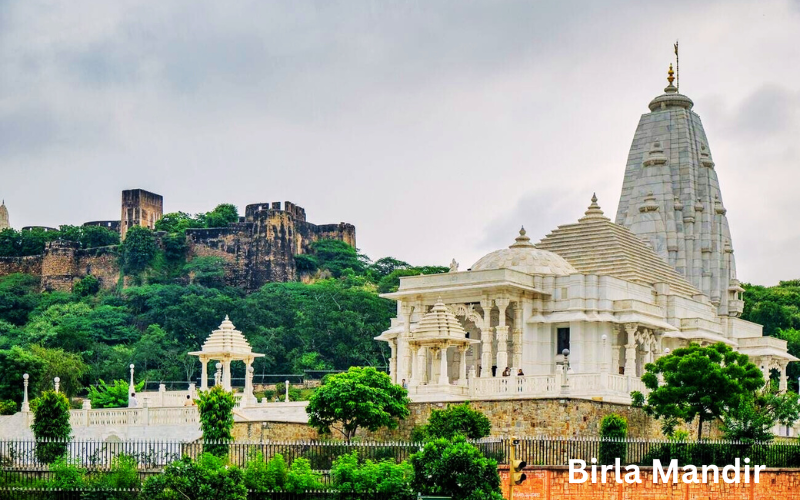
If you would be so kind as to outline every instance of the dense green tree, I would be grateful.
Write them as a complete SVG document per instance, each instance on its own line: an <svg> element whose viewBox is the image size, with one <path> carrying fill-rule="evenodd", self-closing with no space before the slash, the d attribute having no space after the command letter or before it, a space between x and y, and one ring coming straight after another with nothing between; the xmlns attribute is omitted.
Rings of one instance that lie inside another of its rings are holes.
<svg viewBox="0 0 800 500"><path fill-rule="evenodd" d="M50 464L64 455L67 445L66 441L71 437L70 410L68 398L63 394L52 391L45 391L34 406L33 411L33 423L31 427L37 442L35 453L37 460L43 463Z"/></svg>
<svg viewBox="0 0 800 500"><path fill-rule="evenodd" d="M40 285L40 280L36 277L24 274L12 274L0 277L0 319L7 321L15 325L22 325L26 323L29 315L39 303L40 295L37 293Z"/></svg>
<svg viewBox="0 0 800 500"><path fill-rule="evenodd" d="M184 212L175 212L164 214L154 225L156 231L164 231L170 233L179 233L182 235L186 229L195 228L200 228L204 227L202 221L197 218L193 217L189 214Z"/></svg>
<svg viewBox="0 0 800 500"><path fill-rule="evenodd" d="M157 247L155 237L153 233L150 229L139 226L133 226L126 231L126 236L121 246L121 258L123 270L126 274L137 274L142 272L152 262L156 255Z"/></svg>
<svg viewBox="0 0 800 500"><path fill-rule="evenodd" d="M780 393L770 385L762 390L742 399L738 405L727 409L722 418L722 423L721 427L726 439L748 443L757 442L770 442L774 437L772 430L775 425L779 424L791 427L800 417L800 401L797 394L790 392Z"/></svg>
<svg viewBox="0 0 800 500"><path fill-rule="evenodd" d="M362 275L366 270L368 259L357 252L357 250L345 242L337 240L326 239L313 242L310 246L318 268L329 271L335 278L341 276L345 269L351 269L357 274Z"/></svg>
<svg viewBox="0 0 800 500"><path fill-rule="evenodd" d="M225 456L228 452L228 444L215 444L221 442L228 442L233 440L232 431L234 422L233 411L235 404L234 393L226 391L218 384L210 389L200 393L197 402L200 416L201 426L204 441L209 441L213 444L206 444L203 450L218 456Z"/></svg>
<svg viewBox="0 0 800 500"><path fill-rule="evenodd" d="M123 408L128 407L131 392L137 393L143 389L144 385L144 380L136 384L133 391L131 391L129 382L120 379L114 380L111 385L107 384L104 380L100 379L97 385L91 386L88 393L88 398L91 402L92 408Z"/></svg>
<svg viewBox="0 0 800 500"><path fill-rule="evenodd" d="M232 223L238 222L239 217L237 207L231 204L220 204L212 211L204 214L200 214L198 217L202 222L204 227L211 228L226 227Z"/></svg>
<svg viewBox="0 0 800 500"><path fill-rule="evenodd" d="M44 375L47 369L46 362L21 346L16 345L7 350L0 350L0 365L2 369L0 373L0 400L10 400L19 403L23 400L23 377L25 373L29 374L30 392L31 397L37 396L36 384L44 380Z"/></svg>
<svg viewBox="0 0 800 500"><path fill-rule="evenodd" d="M375 281L377 281L386 276L399 269L407 269L411 267L409 263L390 257L384 257L377 260L373 263L369 265L368 269Z"/></svg>
<svg viewBox="0 0 800 500"><path fill-rule="evenodd" d="M624 464L627 453L627 443L623 442L627 437L628 424L626 419L618 414L613 413L604 416L600 425L600 436L602 440L599 451L599 458L600 464L610 465L614 463L618 457Z"/></svg>
<svg viewBox="0 0 800 500"><path fill-rule="evenodd" d="M224 259L214 256L203 256L196 257L184 265L184 272L188 274L191 283L195 283L212 288L219 288L224 286L224 267L225 263Z"/></svg>
<svg viewBox="0 0 800 500"><path fill-rule="evenodd" d="M87 275L73 285L73 293L79 297L84 297L97 294L100 289L100 282L94 275Z"/></svg>
<svg viewBox="0 0 800 500"><path fill-rule="evenodd" d="M414 472L412 484L415 491L429 495L449 496L456 500L502 500L497 462L487 458L475 447L467 442L463 436L457 436L452 441L442 438L427 442L421 451L412 455L410 461Z"/></svg>
<svg viewBox="0 0 800 500"><path fill-rule="evenodd" d="M392 383L389 376L372 368L351 367L348 371L327 377L320 388L312 395L306 410L309 416L309 424L322 433L330 433L332 429L338 431L349 443L359 427L374 431L383 427L396 428L398 419L403 419L409 416L407 391L402 387Z"/></svg>
<svg viewBox="0 0 800 500"><path fill-rule="evenodd" d="M737 407L742 401L765 384L760 370L743 354L738 353L722 342L708 347L704 347L694 344L678 349L645 366L646 372L642 377L642 382L651 391L646 398L639 392L632 393L634 404L642 406L646 413L658 419L664 419L663 427L666 434L671 434L679 420L689 424L698 419L698 440L702 439L702 426L705 422L722 418L728 408Z"/></svg>
<svg viewBox="0 0 800 500"><path fill-rule="evenodd" d="M462 435L470 439L479 439L489 435L491 430L491 424L488 418L482 413L471 408L467 402L459 405L450 405L444 410L433 409L425 427L425 432L428 438L434 439L441 438L452 439L457 435Z"/></svg>
<svg viewBox="0 0 800 500"><path fill-rule="evenodd" d="M32 355L44 361L45 368L41 376L32 382L34 390L41 391L52 386L54 377L60 377L60 390L68 397L75 397L83 387L82 380L90 369L79 354L67 352L61 349L49 349L33 344L29 349Z"/></svg>

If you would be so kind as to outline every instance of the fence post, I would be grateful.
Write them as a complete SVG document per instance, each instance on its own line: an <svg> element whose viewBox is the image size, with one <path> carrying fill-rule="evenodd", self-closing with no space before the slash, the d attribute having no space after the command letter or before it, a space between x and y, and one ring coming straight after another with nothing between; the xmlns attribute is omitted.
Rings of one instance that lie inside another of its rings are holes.
<svg viewBox="0 0 800 500"><path fill-rule="evenodd" d="M83 403L82 408L83 425L87 427L89 426L89 411L91 408L91 401L88 399L84 399Z"/></svg>
<svg viewBox="0 0 800 500"><path fill-rule="evenodd" d="M161 383L163 384L159 384L159 407L165 407L164 400L166 389L165 384Z"/></svg>
<svg viewBox="0 0 800 500"><path fill-rule="evenodd" d="M142 416L143 421L142 424L146 426L149 425L149 409L148 400L144 399L143 401Z"/></svg>

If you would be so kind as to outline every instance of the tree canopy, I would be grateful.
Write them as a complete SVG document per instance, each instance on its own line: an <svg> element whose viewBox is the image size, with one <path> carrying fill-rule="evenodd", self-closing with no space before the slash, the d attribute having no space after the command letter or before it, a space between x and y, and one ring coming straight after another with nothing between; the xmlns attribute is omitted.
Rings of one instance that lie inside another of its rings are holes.
<svg viewBox="0 0 800 500"><path fill-rule="evenodd" d="M396 428L398 419L403 419L409 416L407 390L392 382L389 376L370 367L352 367L346 372L329 376L323 381L323 385L312 395L306 410L309 416L309 424L322 433L330 433L332 429L337 431L349 442L360 427L373 431L383 427Z"/></svg>
<svg viewBox="0 0 800 500"><path fill-rule="evenodd" d="M646 399L638 391L632 394L634 403L642 406L646 413L658 419L664 419L663 427L666 434L671 435L679 420L689 424L698 418L698 440L702 438L702 424L708 421L722 418L728 408L738 407L744 399L764 385L762 373L746 356L735 351L722 342L708 347L702 347L696 344L677 349L653 363L648 363L641 382L651 391Z"/></svg>

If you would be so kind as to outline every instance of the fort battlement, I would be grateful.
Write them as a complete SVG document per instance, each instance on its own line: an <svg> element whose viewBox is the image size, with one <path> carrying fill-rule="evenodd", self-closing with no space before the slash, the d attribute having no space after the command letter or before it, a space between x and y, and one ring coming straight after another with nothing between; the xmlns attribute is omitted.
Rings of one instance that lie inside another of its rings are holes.
<svg viewBox="0 0 800 500"><path fill-rule="evenodd" d="M224 263L224 279L228 285L255 291L266 283L290 281L298 278L294 256L309 252L311 243L323 239L337 239L356 247L355 225L345 223L317 225L307 221L305 208L289 201L248 204L243 218L225 227L190 229L186 231L187 256L189 260L199 257L220 257ZM81 249L78 243L58 240L48 243L42 255L27 257L14 257L0 258L0 276L15 273L25 273L40 277L42 289L70 291L75 282L90 274L96 276L102 288L112 288L119 282L120 268L117 246L87 249ZM153 229L163 210L163 199L160 195L139 189L122 191L121 221L105 220L86 222L84 226L99 226L120 232L122 239L129 228L138 225Z"/></svg>

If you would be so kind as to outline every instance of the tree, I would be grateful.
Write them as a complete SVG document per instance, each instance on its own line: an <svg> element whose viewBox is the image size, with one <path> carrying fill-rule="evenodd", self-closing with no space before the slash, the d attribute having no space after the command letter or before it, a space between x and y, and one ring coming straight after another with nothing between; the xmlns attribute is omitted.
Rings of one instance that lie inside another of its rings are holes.
<svg viewBox="0 0 800 500"><path fill-rule="evenodd" d="M209 228L227 227L229 224L237 222L239 219L238 210L235 205L229 204L220 204L211 211L205 214L201 214L197 217L203 222L203 226Z"/></svg>
<svg viewBox="0 0 800 500"><path fill-rule="evenodd" d="M184 266L183 271L189 275L190 283L197 283L207 287L216 288L224 286L224 267L225 263L224 259L214 256L201 256L194 258Z"/></svg>
<svg viewBox="0 0 800 500"><path fill-rule="evenodd" d="M177 233L184 234L186 229L204 227L202 221L193 217L189 214L184 212L175 212L164 214L154 225L156 231L164 231L170 233Z"/></svg>
<svg viewBox="0 0 800 500"><path fill-rule="evenodd" d="M50 464L65 454L67 443L71 435L70 412L69 401L63 394L52 391L45 391L40 398L34 409L34 420L32 428L37 443L35 453L37 460L43 463Z"/></svg>
<svg viewBox="0 0 800 500"><path fill-rule="evenodd" d="M722 418L726 410L738 406L742 399L763 386L764 382L761 372L745 355L734 351L722 342L708 347L702 347L696 344L674 350L671 354L661 357L654 363L648 363L641 382L651 391L646 399L640 392L631 393L635 405L641 405L646 413L658 419L664 418L663 429L667 435L671 434L679 420L689 424L698 418L698 440L702 440L702 426L704 422ZM663 382L659 382L659 376L663 376Z"/></svg>
<svg viewBox="0 0 800 500"><path fill-rule="evenodd" d="M452 441L442 438L428 442L421 451L412 455L410 461L414 471L412 487L421 494L450 496L455 500L502 500L500 488L500 479L497 469L497 462L483 456L480 450L468 443L463 436L456 436Z"/></svg>
<svg viewBox="0 0 800 500"><path fill-rule="evenodd" d="M39 391L51 385L55 377L60 377L60 390L68 397L73 397L83 388L82 379L90 369L79 354L67 352L61 349L50 349L35 345L31 345L29 349L32 355L44 361L45 370L34 384L34 388Z"/></svg>
<svg viewBox="0 0 800 500"><path fill-rule="evenodd" d="M365 272L367 259L358 253L357 250L345 242L339 240L326 239L313 242L310 246L318 267L329 271L335 277L340 277L345 269L351 269L357 274L361 275Z"/></svg>
<svg viewBox="0 0 800 500"><path fill-rule="evenodd" d="M0 365L2 369L0 373L0 400L10 400L20 404L23 399L23 377L25 373L29 374L29 380L34 387L39 381L44 381L44 374L47 368L44 360L19 345L0 351ZM32 387L31 394L39 394Z"/></svg>
<svg viewBox="0 0 800 500"><path fill-rule="evenodd" d="M38 291L40 284L40 279L30 275L14 273L6 276L0 277L0 319L7 321L14 325L23 325L28 319L29 314L35 309L39 302L39 296Z"/></svg>
<svg viewBox="0 0 800 500"><path fill-rule="evenodd" d="M133 226L126 232L126 236L121 246L121 255L123 271L127 274L137 274L142 272L153 260L157 251L157 247L155 237L150 229L139 226Z"/></svg>
<svg viewBox="0 0 800 500"><path fill-rule="evenodd" d="M491 424L488 418L482 413L471 408L467 402L459 405L451 405L441 410L433 409L425 427L425 432L428 438L434 439L439 438L453 439L457 435L462 435L470 439L479 439L489 435L491 430Z"/></svg>
<svg viewBox="0 0 800 500"><path fill-rule="evenodd" d="M624 441L627 437L628 424L625 418L617 414L612 414L604 415L600 425L600 435L602 440L600 444L599 457L600 464L613 464L618 457L622 463L626 460L627 445Z"/></svg>
<svg viewBox="0 0 800 500"><path fill-rule="evenodd" d="M94 275L88 275L73 285L73 293L79 297L84 297L97 294L100 289L100 282Z"/></svg>
<svg viewBox="0 0 800 500"><path fill-rule="evenodd" d="M228 445L219 443L227 443L233 440L232 429L234 424L233 411L235 404L234 394L223 389L219 384L206 391L199 393L199 398L197 402L200 416L201 426L204 441L213 443L204 446L204 450L216 456L225 456L228 451Z"/></svg>
<svg viewBox="0 0 800 500"><path fill-rule="evenodd" d="M359 427L374 431L382 427L396 428L398 419L403 419L409 416L407 391L400 386L392 383L389 376L370 367L351 367L348 371L327 377L323 384L312 396L306 410L309 416L309 424L322 433L330 433L332 428L342 434L346 441L350 441Z"/></svg>
<svg viewBox="0 0 800 500"><path fill-rule="evenodd" d="M389 293L397 291L399 286L401 277L414 276L425 274L437 274L449 272L449 267L437 266L423 266L421 267L417 267L399 268L382 277L378 282L378 292L383 293Z"/></svg>
<svg viewBox="0 0 800 500"><path fill-rule="evenodd" d="M411 267L409 263L390 257L384 257L377 260L369 266L369 270L372 275L374 280L377 281L398 269L406 269Z"/></svg>
<svg viewBox="0 0 800 500"><path fill-rule="evenodd" d="M800 402L797 394L791 392L781 393L769 386L749 397L744 397L737 406L728 409L723 416L721 428L726 439L748 443L772 441L774 437L772 429L776 423L791 427L800 417Z"/></svg>
<svg viewBox="0 0 800 500"><path fill-rule="evenodd" d="M124 380L116 380L109 386L104 380L100 379L97 385L89 387L88 397L91 402L93 408L120 408L127 407L129 403L130 391L129 383ZM134 386L134 392L140 392L144 386L144 381L142 381Z"/></svg>

